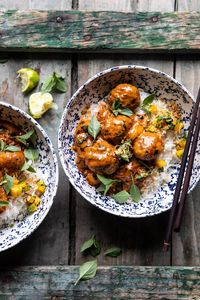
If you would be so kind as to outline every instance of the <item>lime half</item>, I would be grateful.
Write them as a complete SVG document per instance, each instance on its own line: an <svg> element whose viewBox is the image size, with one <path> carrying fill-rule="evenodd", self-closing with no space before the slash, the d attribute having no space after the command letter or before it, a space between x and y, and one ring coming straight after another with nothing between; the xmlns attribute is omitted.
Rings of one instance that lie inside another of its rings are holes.
<svg viewBox="0 0 200 300"><path fill-rule="evenodd" d="M22 86L22 91L23 93L27 93L33 89L38 84L39 80L39 75L34 69L28 68L23 68L17 71L21 80Z"/></svg>
<svg viewBox="0 0 200 300"><path fill-rule="evenodd" d="M53 102L53 98L51 94L50 93L46 93L38 92L32 94L29 99L29 108L30 112L33 117L33 118L37 119L41 118L41 117L45 112L51 108L53 108L57 109L57 105L54 103Z"/></svg>

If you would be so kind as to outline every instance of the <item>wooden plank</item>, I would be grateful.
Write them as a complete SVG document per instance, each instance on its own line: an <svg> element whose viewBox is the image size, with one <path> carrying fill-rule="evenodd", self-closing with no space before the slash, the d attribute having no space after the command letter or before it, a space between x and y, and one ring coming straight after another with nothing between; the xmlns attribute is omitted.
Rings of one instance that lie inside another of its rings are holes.
<svg viewBox="0 0 200 300"><path fill-rule="evenodd" d="M199 224L200 206L199 200L200 186L200 182L191 194L190 193L187 197L185 208L183 221L180 233L174 234L173 237L172 262L175 265L200 265L200 228ZM199 87L200 77L200 61L199 56L181 56L183 57L177 56L176 69L176 77L196 98ZM199 1L183 0L177 2L178 10L193 10L200 11L200 5ZM199 165L199 162L196 161L196 164ZM179 250L177 253L177 248Z"/></svg>
<svg viewBox="0 0 200 300"><path fill-rule="evenodd" d="M0 265L8 265L47 264L67 264L68 260L69 210L68 204L69 186L65 175L60 166L60 176L58 192L53 205L49 213L43 222L35 232L28 238L14 248L0 254ZM71 91L71 66L70 57L50 56L49 55L47 60L45 55L30 55L28 56L23 55L19 56L10 57L5 64L0 64L0 99L10 103L12 103L26 111L28 108L28 102L29 96L22 96L20 82L16 77L16 71L23 67L31 67L37 69L40 74L40 83L54 71L60 74L65 78L68 89L66 94L54 94L54 100L58 106L58 111L52 110L46 113L39 122L49 135L56 149L57 149L57 131L62 113L67 101L70 97ZM34 91L39 91L40 84Z"/></svg>
<svg viewBox="0 0 200 300"><path fill-rule="evenodd" d="M159 216L139 220L116 217L99 210L92 206L79 195L76 195L76 263L79 264L90 258L80 254L80 248L83 241L96 234L97 239L101 242L103 250L114 244L121 247L123 251L122 255L117 258L105 258L102 253L98 259L101 265L111 265L115 264L120 265L170 265L170 252L163 256L162 249L162 245L166 222L167 214L163 214ZM82 84L89 78L98 72L116 65L129 64L146 65L164 71L173 76L173 56L168 56L162 57L154 55L127 55L118 54L114 55L108 54L104 55L100 54L86 54L84 55L79 55L78 66L78 87ZM96 3L96 8L94 8L93 1L83 0L79 3L79 9L91 9L101 10L105 8L103 2ZM140 6L140 10L147 10L145 5L150 9L152 1L146 1L142 7L143 1L138 1L133 8ZM107 9L118 10L118 7L121 7L121 1L115 1L115 7L112 1L107 4ZM174 5L169 1L163 3L162 10L173 10ZM134 1L130 1L128 6L131 7Z"/></svg>
<svg viewBox="0 0 200 300"><path fill-rule="evenodd" d="M78 51L82 50L93 51L109 51L154 52L160 52L199 51L200 47L199 39L200 23L200 13L196 12L186 13L188 12L140 12L136 13L99 11L94 12L74 11L11 11L3 11L0 12L0 29L1 39L0 50L5 49L23 51L30 51L34 50L41 51L70 51L74 50Z"/></svg>
<svg viewBox="0 0 200 300"><path fill-rule="evenodd" d="M75 287L74 283L78 276L78 267L68 266L63 267L57 266L50 267L47 266L43 267L30 267L14 269L0 270L0 295L1 299L35 299L64 299L103 299L107 300L114 299L135 299L139 300L150 299L166 299L170 300L174 299L191 300L200 298L200 268L196 267L127 267L123 266L113 267L99 267L96 276L92 279L80 282Z"/></svg>
<svg viewBox="0 0 200 300"><path fill-rule="evenodd" d="M44 1L38 0L21 1L17 0L1 0L0 7L0 8L9 9L21 9L19 10L26 9L35 9L46 10L55 9L55 5L57 10L62 10L71 9L72 4L72 0L57 0L56 2L51 0L42 0Z"/></svg>

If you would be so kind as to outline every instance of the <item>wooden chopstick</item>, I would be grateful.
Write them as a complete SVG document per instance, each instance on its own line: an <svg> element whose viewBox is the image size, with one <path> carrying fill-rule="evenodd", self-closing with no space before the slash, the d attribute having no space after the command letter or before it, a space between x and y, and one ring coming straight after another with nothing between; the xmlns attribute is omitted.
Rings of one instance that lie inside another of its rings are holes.
<svg viewBox="0 0 200 300"><path fill-rule="evenodd" d="M169 249L172 234L172 230L174 225L175 219L176 219L176 229L179 230L181 222L185 199L187 192L189 184L195 153L195 151L198 139L200 112L199 114L200 94L200 90L199 88L197 99L193 110L192 117L185 148L178 177L176 188L173 201L168 223L166 234L164 242L164 246L163 250L166 251ZM178 204L180 197L181 190L183 191L182 196L181 205L179 206L178 215L180 217L176 218L176 217ZM186 179L183 185L184 191L182 188L183 179ZM191 146L191 141L194 134L193 142ZM188 159L189 150L191 154ZM187 159L188 161L187 168L186 167ZM196 123L196 128L195 126ZM191 147L191 152L190 150Z"/></svg>

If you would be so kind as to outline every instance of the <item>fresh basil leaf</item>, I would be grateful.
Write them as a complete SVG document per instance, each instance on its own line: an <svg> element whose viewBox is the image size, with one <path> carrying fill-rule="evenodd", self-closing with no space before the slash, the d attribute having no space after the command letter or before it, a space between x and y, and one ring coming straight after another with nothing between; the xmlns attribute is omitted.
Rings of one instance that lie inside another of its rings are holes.
<svg viewBox="0 0 200 300"><path fill-rule="evenodd" d="M120 255L122 253L122 249L119 247L114 246L112 247L111 247L104 252L104 254L105 256L116 257Z"/></svg>
<svg viewBox="0 0 200 300"><path fill-rule="evenodd" d="M120 180L113 179L107 178L105 176L98 174L97 173L97 178L105 185L109 185L113 183L114 182L119 182Z"/></svg>
<svg viewBox="0 0 200 300"><path fill-rule="evenodd" d="M122 191L121 191L118 193L114 195L112 195L112 199L113 197L117 203L122 204L126 202L130 196L128 192L124 190Z"/></svg>
<svg viewBox="0 0 200 300"><path fill-rule="evenodd" d="M4 64L5 63L9 60L7 59L0 59L0 63Z"/></svg>
<svg viewBox="0 0 200 300"><path fill-rule="evenodd" d="M52 91L56 84L56 79L55 72L53 72L53 74L48 77L43 83L41 88L41 92L46 93L48 93Z"/></svg>
<svg viewBox="0 0 200 300"><path fill-rule="evenodd" d="M151 111L146 107L145 106L141 106L141 108L149 117L151 115Z"/></svg>
<svg viewBox="0 0 200 300"><path fill-rule="evenodd" d="M106 185L102 184L96 189L98 192L104 192L105 190L105 186Z"/></svg>
<svg viewBox="0 0 200 300"><path fill-rule="evenodd" d="M141 195L140 192L139 188L134 184L132 184L130 189L130 193L131 197L132 198L134 202L138 203L140 200Z"/></svg>
<svg viewBox="0 0 200 300"><path fill-rule="evenodd" d="M27 148L29 149L25 149L24 152L25 157L29 160L32 160L34 162L38 159L39 155L39 151L37 149L33 148Z"/></svg>
<svg viewBox="0 0 200 300"><path fill-rule="evenodd" d="M148 96L143 100L142 106L149 106L156 98L155 94L152 94Z"/></svg>
<svg viewBox="0 0 200 300"><path fill-rule="evenodd" d="M64 78L60 76L56 76L56 81L55 90L57 90L59 92L65 93L67 89L66 86L65 80Z"/></svg>
<svg viewBox="0 0 200 300"><path fill-rule="evenodd" d="M97 261L96 259L91 261L86 262L82 265L80 267L79 272L79 276L75 283L75 285L81 280L87 280L92 278L96 275L97 267Z"/></svg>
<svg viewBox="0 0 200 300"><path fill-rule="evenodd" d="M94 257L100 254L101 250L101 248L100 244L96 239L95 237L94 245L89 249L89 253Z"/></svg>
<svg viewBox="0 0 200 300"><path fill-rule="evenodd" d="M133 114L132 110L131 110L128 108L122 106L120 102L120 100L114 100L112 105L111 110L116 117L119 114L127 116L132 116Z"/></svg>
<svg viewBox="0 0 200 300"><path fill-rule="evenodd" d="M4 149L6 145L6 143L2 140L0 140L0 150L3 151L4 151Z"/></svg>
<svg viewBox="0 0 200 300"><path fill-rule="evenodd" d="M16 146L11 146L13 145L9 146L10 145L6 146L5 145L4 151L14 152L18 152L21 151L21 148Z"/></svg>
<svg viewBox="0 0 200 300"><path fill-rule="evenodd" d="M9 202L7 201L0 201L0 207L7 206L9 205Z"/></svg>
<svg viewBox="0 0 200 300"><path fill-rule="evenodd" d="M133 115L133 111L128 108L122 108L124 107L118 109L119 114L127 116L132 116Z"/></svg>
<svg viewBox="0 0 200 300"><path fill-rule="evenodd" d="M95 116L92 116L90 123L88 126L88 132L92 137L93 135L94 140L95 140L97 136L100 131L100 124Z"/></svg>
<svg viewBox="0 0 200 300"><path fill-rule="evenodd" d="M4 176L4 180L7 182L3 185L5 190L6 194L9 194L11 187L12 189L13 183L13 177L7 174Z"/></svg>
<svg viewBox="0 0 200 300"><path fill-rule="evenodd" d="M87 240L82 244L80 252L83 253L84 252L94 245L95 241L95 236L94 235L89 239Z"/></svg>
<svg viewBox="0 0 200 300"><path fill-rule="evenodd" d="M24 135L16 136L16 138L17 140L25 145L27 145L27 142L26 141L30 139L34 134L35 132L33 128L32 130L31 130L25 134Z"/></svg>
<svg viewBox="0 0 200 300"><path fill-rule="evenodd" d="M32 173L36 173L35 169L31 166L31 163L33 162L29 161L30 162L25 161L24 165L22 166L21 171L28 171Z"/></svg>

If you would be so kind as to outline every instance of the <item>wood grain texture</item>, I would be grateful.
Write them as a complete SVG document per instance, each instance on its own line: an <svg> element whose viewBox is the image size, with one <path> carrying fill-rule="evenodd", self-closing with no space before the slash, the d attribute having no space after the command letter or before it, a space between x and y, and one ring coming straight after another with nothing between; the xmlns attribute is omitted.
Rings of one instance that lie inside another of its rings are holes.
<svg viewBox="0 0 200 300"><path fill-rule="evenodd" d="M22 1L16 0L1 0L0 4L0 8L9 9L21 9L19 10L26 9L33 9L48 10L53 9L62 10L71 9L72 4L72 0L55 0L57 1L51 0L42 0L44 1L38 0L20 0Z"/></svg>
<svg viewBox="0 0 200 300"><path fill-rule="evenodd" d="M95 278L87 281L83 281L74 287L74 283L78 276L78 267L62 267L58 266L50 267L46 266L44 267L30 267L14 269L0 270L0 291L1 299L39 299L72 299L87 299L85 300L96 299L110 300L113 299L135 299L139 300L150 299L163 299L170 300L174 299L191 300L200 299L200 268L184 267L127 267L123 266L115 267L99 267Z"/></svg>
<svg viewBox="0 0 200 300"><path fill-rule="evenodd" d="M98 260L101 265L170 265L170 252L163 256L162 249L162 244L167 218L167 214L145 219L145 218L136 220L116 217L99 210L92 206L77 193L76 196L76 263L79 264L90 258L80 254L80 248L83 241L89 238L95 233L97 238L101 242L102 246L102 252ZM159 55L145 55L109 54L105 55L99 54L84 54L78 56L78 87L82 84L89 78L98 72L116 65L130 64L145 65L164 71L173 76L173 56L160 57ZM112 258L104 257L103 252L112 245L116 245L122 247L122 255L117 258ZM100 0L94 9L92 1L82 0L79 9L92 9L101 10L105 8ZM146 5L151 6L151 1L145 1L134 1L135 6L130 6L134 2L129 0L129 5L134 12L139 5L141 10L147 11ZM109 1L107 8L117 10L121 5L121 1ZM173 10L174 6L171 1L163 2L162 10Z"/></svg>
<svg viewBox="0 0 200 300"><path fill-rule="evenodd" d="M97 51L107 50L118 51L145 52L149 51L153 52L157 51L161 52L194 51L200 51L200 45L198 37L200 28L200 13L196 12L190 13L184 12L180 13L168 12L144 12L132 13L99 11L101 12L65 11L61 12L57 11L10 11L0 11L0 29L1 37L0 50L5 49L23 51L39 50L70 51L74 50Z"/></svg>
<svg viewBox="0 0 200 300"><path fill-rule="evenodd" d="M68 257L69 213L68 201L69 187L66 177L60 165L60 174L58 192L53 205L49 213L43 222L35 232L27 239L12 249L0 254L0 265L24 265L31 264L35 265L40 264L63 264L68 262ZM17 77L16 71L23 67L31 67L37 70L40 75L40 84L33 92L38 91L44 79L55 71L65 77L68 90L66 94L54 94L54 100L58 106L58 111L52 110L47 112L39 122L46 131L54 144L55 149L57 149L57 130L64 107L71 94L71 69L70 56L65 58L48 56L47 60L45 56L34 56L30 55L26 58L18 57L10 57L5 64L0 64L0 100L12 103L26 111L28 110L28 101L30 94L24 97L21 92L21 86L20 81Z"/></svg>

